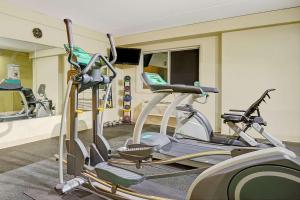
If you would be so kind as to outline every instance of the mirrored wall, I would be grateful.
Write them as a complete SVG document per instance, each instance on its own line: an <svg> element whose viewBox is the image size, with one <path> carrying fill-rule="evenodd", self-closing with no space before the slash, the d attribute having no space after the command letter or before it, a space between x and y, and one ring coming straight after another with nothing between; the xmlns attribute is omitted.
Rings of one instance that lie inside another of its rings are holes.
<svg viewBox="0 0 300 200"><path fill-rule="evenodd" d="M53 47L49 46L5 38L0 38L0 118L0 122L3 122L52 116L58 114L61 110L60 105L61 101L60 97L62 93L59 88L62 88L63 66L62 60L64 56L63 51Z"/></svg>

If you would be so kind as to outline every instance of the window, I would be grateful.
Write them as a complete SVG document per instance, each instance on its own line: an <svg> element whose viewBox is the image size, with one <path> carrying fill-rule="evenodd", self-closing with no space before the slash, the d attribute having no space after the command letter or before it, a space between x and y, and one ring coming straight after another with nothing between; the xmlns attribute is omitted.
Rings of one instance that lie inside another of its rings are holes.
<svg viewBox="0 0 300 200"><path fill-rule="evenodd" d="M194 85L194 81L199 81L199 49L191 49L193 50L173 51L170 54L170 61L171 59L170 66L171 64L170 71L170 76L171 80L170 83L173 84L179 84Z"/></svg>
<svg viewBox="0 0 300 200"><path fill-rule="evenodd" d="M181 84L194 85L194 81L199 81L199 48L195 49L175 50L164 51L166 52L144 53L143 56L143 72L147 72L156 73L160 75L166 82L173 84ZM142 88L146 88L145 84Z"/></svg>

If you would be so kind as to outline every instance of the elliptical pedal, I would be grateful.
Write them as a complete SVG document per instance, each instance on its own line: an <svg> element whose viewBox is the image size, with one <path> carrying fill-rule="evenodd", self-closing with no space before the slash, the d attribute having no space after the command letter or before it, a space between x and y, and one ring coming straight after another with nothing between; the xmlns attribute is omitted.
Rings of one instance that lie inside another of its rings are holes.
<svg viewBox="0 0 300 200"><path fill-rule="evenodd" d="M135 185L143 181L145 177L137 173L124 169L114 166L107 164L109 163L103 162L102 163L98 163L95 167L95 170L99 178L109 182L115 185L120 185L126 187L128 187L132 185Z"/></svg>
<svg viewBox="0 0 300 200"><path fill-rule="evenodd" d="M151 158L154 151L154 146L151 146L143 144L130 144L125 147L121 147L117 149L118 152L120 156L124 159L131 161L136 161L140 162L147 159Z"/></svg>

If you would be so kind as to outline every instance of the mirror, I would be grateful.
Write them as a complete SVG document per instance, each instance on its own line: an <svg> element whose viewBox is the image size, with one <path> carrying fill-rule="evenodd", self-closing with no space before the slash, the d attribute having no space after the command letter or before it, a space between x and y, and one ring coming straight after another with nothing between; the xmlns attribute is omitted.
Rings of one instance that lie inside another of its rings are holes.
<svg viewBox="0 0 300 200"><path fill-rule="evenodd" d="M65 54L63 49L22 41L5 38L0 38L0 118L0 122L4 122L24 119L28 119L52 116L58 114L60 114L63 95L64 79L65 68L64 61Z"/></svg>

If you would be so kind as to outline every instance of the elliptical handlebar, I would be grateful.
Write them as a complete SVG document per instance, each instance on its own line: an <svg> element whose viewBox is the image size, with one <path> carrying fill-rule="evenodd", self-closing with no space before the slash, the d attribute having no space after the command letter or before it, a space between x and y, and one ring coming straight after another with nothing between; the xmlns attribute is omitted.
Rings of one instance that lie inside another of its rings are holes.
<svg viewBox="0 0 300 200"><path fill-rule="evenodd" d="M86 74L91 68L98 58L102 59L108 67L112 72L113 74L109 77L111 81L112 80L116 77L117 74L113 66L114 63L116 62L117 56L115 44L113 38L111 34L107 34L107 36L109 40L111 48L112 55L113 57L113 59L110 63L104 56L99 53L98 53L94 55L89 63L86 68L82 71L81 75Z"/></svg>
<svg viewBox="0 0 300 200"><path fill-rule="evenodd" d="M111 52L112 54L113 60L110 61L110 62L112 65L116 62L117 58L117 54L116 50L115 43L111 34L109 33L108 32L107 36L109 40L111 48Z"/></svg>
<svg viewBox="0 0 300 200"><path fill-rule="evenodd" d="M112 71L113 75L111 76L110 77L111 80L115 78L117 74L113 66L114 62L115 63L117 59L117 53L115 43L111 34L109 33L108 32L107 36L111 47L110 50L112 54L113 59L109 62L108 61L105 57L101 56L101 57L110 69Z"/></svg>
<svg viewBox="0 0 300 200"><path fill-rule="evenodd" d="M113 80L116 76L117 74L113 66L112 65L104 56L100 55L99 55L101 59L105 62L109 69L112 71L113 75L109 76L110 80Z"/></svg>
<svg viewBox="0 0 300 200"><path fill-rule="evenodd" d="M108 67L112 72L113 74L109 77L110 79L111 80L115 78L117 74L113 66L112 65L116 62L117 58L117 54L115 44L113 38L111 34L107 34L108 39L111 47L111 51L113 59L110 63L104 56L103 56L99 53L95 54L84 69L81 71L80 72L77 76L78 77L88 73L88 72L92 67L94 65L98 58L102 59ZM77 70L81 70L80 65L72 60L73 54L74 42L73 38L72 25L72 20L68 19L64 19L64 24L65 22L66 27L68 42L70 50L68 60L71 65L73 65L76 69Z"/></svg>
<svg viewBox="0 0 300 200"><path fill-rule="evenodd" d="M68 19L65 19L63 20L66 26L67 36L69 46L71 49L72 50L74 46L73 39L72 28L71 24L72 26L72 20Z"/></svg>
<svg viewBox="0 0 300 200"><path fill-rule="evenodd" d="M72 60L73 56L74 41L73 40L72 24L72 20L68 19L65 19L63 20L66 26L67 36L70 52L69 53L68 60L70 64L74 66L77 70L80 70L80 68L79 64L75 62Z"/></svg>

